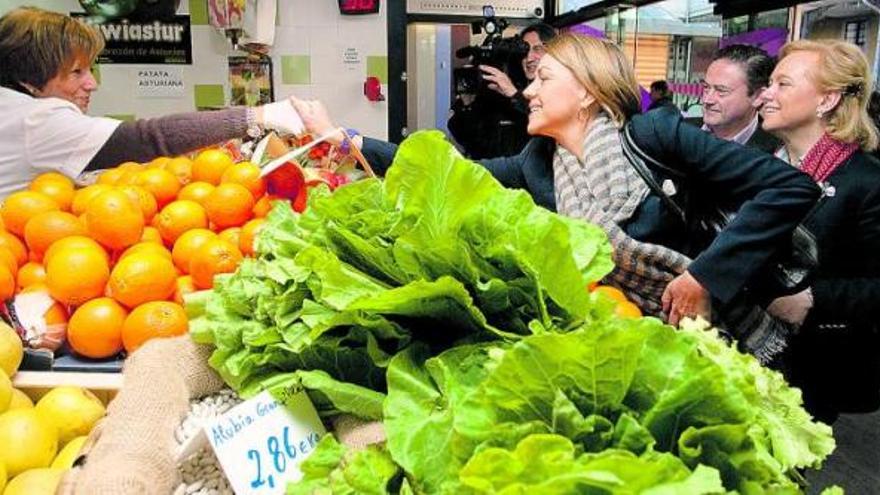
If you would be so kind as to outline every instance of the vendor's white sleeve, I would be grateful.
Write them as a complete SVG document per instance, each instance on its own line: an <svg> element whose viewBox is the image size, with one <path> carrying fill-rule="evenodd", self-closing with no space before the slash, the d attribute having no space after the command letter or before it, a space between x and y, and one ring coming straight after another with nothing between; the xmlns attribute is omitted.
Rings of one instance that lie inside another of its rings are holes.
<svg viewBox="0 0 880 495"><path fill-rule="evenodd" d="M72 178L83 172L91 160L104 145L122 121L114 119L88 116L82 113L72 103L54 99L46 99L45 103L33 111L25 118L24 126L26 158L30 166L35 168L56 170Z"/></svg>

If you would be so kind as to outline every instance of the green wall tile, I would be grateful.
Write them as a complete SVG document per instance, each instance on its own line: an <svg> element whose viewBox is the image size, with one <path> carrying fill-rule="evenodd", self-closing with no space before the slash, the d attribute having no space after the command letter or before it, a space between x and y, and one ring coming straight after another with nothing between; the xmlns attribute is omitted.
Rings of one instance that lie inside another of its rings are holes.
<svg viewBox="0 0 880 495"><path fill-rule="evenodd" d="M196 109L207 108L225 107L225 100L224 87L222 84L210 85L198 85L194 85L194 98Z"/></svg>
<svg viewBox="0 0 880 495"><path fill-rule="evenodd" d="M310 56L306 55L284 55L281 57L282 67L282 84L294 84L305 85L311 83L310 66Z"/></svg>
<svg viewBox="0 0 880 495"><path fill-rule="evenodd" d="M382 84L387 84L388 78L388 60L387 56L367 56L367 76L380 78L379 79Z"/></svg>
<svg viewBox="0 0 880 495"><path fill-rule="evenodd" d="M191 20L190 18L191 25L209 25L209 17L208 13L207 0L189 0L189 9Z"/></svg>

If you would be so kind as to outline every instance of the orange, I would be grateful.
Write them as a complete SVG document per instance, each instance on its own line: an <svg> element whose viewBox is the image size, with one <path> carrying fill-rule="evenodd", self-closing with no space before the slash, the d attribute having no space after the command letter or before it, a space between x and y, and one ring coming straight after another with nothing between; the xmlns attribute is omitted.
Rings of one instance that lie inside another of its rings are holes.
<svg viewBox="0 0 880 495"><path fill-rule="evenodd" d="M68 177L60 173L56 172L47 172L39 174L37 177L35 177L31 183L32 185L34 184L52 181L53 182L59 182L70 185L72 188L74 185L73 181Z"/></svg>
<svg viewBox="0 0 880 495"><path fill-rule="evenodd" d="M159 244L164 245L161 235L158 229L152 226L145 226L140 242L150 242Z"/></svg>
<svg viewBox="0 0 880 495"><path fill-rule="evenodd" d="M143 234L144 220L141 210L125 193L117 190L100 193L89 203L86 210L86 224L89 235L103 245L112 250L122 249L138 242Z"/></svg>
<svg viewBox="0 0 880 495"><path fill-rule="evenodd" d="M40 213L59 210L58 204L48 196L38 192L32 191L19 191L8 196L5 200L0 208L0 217L2 217L6 230L20 236L23 235L25 226L28 221L35 216Z"/></svg>
<svg viewBox="0 0 880 495"><path fill-rule="evenodd" d="M78 216L86 212L86 208L93 198L102 193L113 189L113 187L109 185L100 183L91 185L76 191L71 207L71 213Z"/></svg>
<svg viewBox="0 0 880 495"><path fill-rule="evenodd" d="M640 309L634 303L630 302L619 302L615 309L615 314L622 318L638 318L642 316Z"/></svg>
<svg viewBox="0 0 880 495"><path fill-rule="evenodd" d="M627 298L623 292L618 288L606 285L600 285L595 288L593 292L601 294L619 303L625 303L629 302Z"/></svg>
<svg viewBox="0 0 880 495"><path fill-rule="evenodd" d="M0 247L6 247L15 257L20 267L28 261L28 253L25 244L16 235L3 231L0 234Z"/></svg>
<svg viewBox="0 0 880 495"><path fill-rule="evenodd" d="M60 211L49 211L34 216L25 226L24 237L27 245L34 254L41 257L52 243L63 238L78 235L85 235L85 230L79 219L71 213Z"/></svg>
<svg viewBox="0 0 880 495"><path fill-rule="evenodd" d="M264 195L256 202L254 207L252 211L255 217L260 218L264 218L268 215L276 201L284 200L276 196L268 195Z"/></svg>
<svg viewBox="0 0 880 495"><path fill-rule="evenodd" d="M178 304L166 301L154 301L139 306L132 311L125 320L122 330L123 345L128 353L132 353L147 341L153 338L171 337L185 334L188 329L188 321L184 309Z"/></svg>
<svg viewBox="0 0 880 495"><path fill-rule="evenodd" d="M124 185L118 187L118 190L126 194L134 204L138 206L142 213L145 224L150 223L158 210L158 204L154 196L148 191L142 187L134 185Z"/></svg>
<svg viewBox="0 0 880 495"><path fill-rule="evenodd" d="M155 158L146 164L145 166L147 169L158 168L163 168L173 159L166 156L161 156Z"/></svg>
<svg viewBox="0 0 880 495"><path fill-rule="evenodd" d="M103 247L94 240L84 236L71 236L59 240L52 244L46 251L43 257L43 263L46 267L54 254L62 250L71 249L75 250L92 251L101 255L105 261L109 261L110 257Z"/></svg>
<svg viewBox="0 0 880 495"><path fill-rule="evenodd" d="M220 230L235 226L241 226L251 218L253 214L252 210L255 203L253 197L245 187L239 184L229 183L217 186L206 199L205 208L209 220L215 224Z"/></svg>
<svg viewBox="0 0 880 495"><path fill-rule="evenodd" d="M166 170L157 168L155 169L150 169L140 172L135 183L145 189L153 195L160 208L175 199L181 187L181 185L176 176Z"/></svg>
<svg viewBox="0 0 880 495"><path fill-rule="evenodd" d="M110 274L108 263L100 251L89 249L63 248L55 252L46 264L46 284L52 297L58 301L70 305L78 305L104 294L106 284Z"/></svg>
<svg viewBox="0 0 880 495"><path fill-rule="evenodd" d="M181 185L184 186L190 183L192 179L192 162L189 158L181 156L182 157L171 158L166 162L163 168L176 177Z"/></svg>
<svg viewBox="0 0 880 495"><path fill-rule="evenodd" d="M203 207L207 198L214 189L215 186L206 182L191 182L180 190L177 200L191 200L200 203Z"/></svg>
<svg viewBox="0 0 880 495"><path fill-rule="evenodd" d="M172 258L175 265L184 273L188 273L190 264L192 257L196 250L209 241L217 237L216 233L204 228L199 228L190 230L182 234L175 242L172 251Z"/></svg>
<svg viewBox="0 0 880 495"><path fill-rule="evenodd" d="M117 262L122 260L129 256L136 254L141 254L145 253L158 255L172 261L172 256L168 249L163 246L165 245L149 242L140 242L126 249L118 258Z"/></svg>
<svg viewBox="0 0 880 495"><path fill-rule="evenodd" d="M249 221L242 227L239 239L239 247L243 255L248 256L255 256L254 241L260 229L266 221L262 218L256 218Z"/></svg>
<svg viewBox="0 0 880 495"><path fill-rule="evenodd" d="M15 281L14 277L5 266L0 266L0 301L5 301L13 296L15 292Z"/></svg>
<svg viewBox="0 0 880 495"><path fill-rule="evenodd" d="M188 200L178 200L170 203L156 216L155 225L159 231L163 239L168 245L172 245L184 232L194 229L202 228L206 228L208 224L207 216L204 208L198 203Z"/></svg>
<svg viewBox="0 0 880 495"><path fill-rule="evenodd" d="M200 289L209 289L213 287L214 275L234 272L243 258L237 246L219 238L210 240L196 250L191 259L189 273L192 277L195 286Z"/></svg>
<svg viewBox="0 0 880 495"><path fill-rule="evenodd" d="M224 172L221 178L221 183L236 183L240 184L249 190L254 198L258 198L264 195L266 191L266 182L260 175L261 171L260 167L249 162L245 161L233 165Z"/></svg>
<svg viewBox="0 0 880 495"><path fill-rule="evenodd" d="M17 285L20 290L33 286L35 284L44 284L46 280L46 273L44 265L40 263L31 261L22 266L18 271L17 276Z"/></svg>
<svg viewBox="0 0 880 495"><path fill-rule="evenodd" d="M126 172L126 169L115 168L113 169L107 170L101 173L98 178L96 182L98 184L115 185L119 180Z"/></svg>
<svg viewBox="0 0 880 495"><path fill-rule="evenodd" d="M136 253L119 260L111 273L108 287L109 295L127 307L133 308L147 302L167 299L172 295L176 287L177 274L171 259L152 253Z"/></svg>
<svg viewBox="0 0 880 495"><path fill-rule="evenodd" d="M234 245L239 246L240 241L241 227L230 227L218 233L218 237L228 241Z"/></svg>
<svg viewBox="0 0 880 495"><path fill-rule="evenodd" d="M101 297L87 302L78 308L73 314L68 322L67 337L69 345L76 353L89 358L98 359L111 357L123 350L122 337L122 330L128 311L113 299L106 297Z"/></svg>
<svg viewBox="0 0 880 495"><path fill-rule="evenodd" d="M30 190L44 194L53 200L59 207L62 211L69 211L72 203L75 191L72 182L63 182L59 180L45 180L37 182L32 182L29 187Z"/></svg>
<svg viewBox="0 0 880 495"><path fill-rule="evenodd" d="M233 165L233 160L227 153L219 149L210 149L200 152L192 164L192 181L203 181L215 185L219 184L223 174L227 169Z"/></svg>
<svg viewBox="0 0 880 495"><path fill-rule="evenodd" d="M197 290L190 275L184 275L177 278L176 288L172 298L174 302L182 306L186 303L184 300L185 296L196 291Z"/></svg>
<svg viewBox="0 0 880 495"><path fill-rule="evenodd" d="M0 266L4 267L12 274L14 278L18 279L18 274L19 268L15 257L8 249L4 248L0 248Z"/></svg>

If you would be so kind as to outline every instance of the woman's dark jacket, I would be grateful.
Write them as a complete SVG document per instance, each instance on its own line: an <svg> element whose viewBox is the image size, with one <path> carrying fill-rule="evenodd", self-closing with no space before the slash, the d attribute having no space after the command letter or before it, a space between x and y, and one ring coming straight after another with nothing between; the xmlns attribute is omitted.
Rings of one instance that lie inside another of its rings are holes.
<svg viewBox="0 0 880 495"><path fill-rule="evenodd" d="M833 419L837 412L863 412L880 408L880 319L880 161L866 153L857 152L828 177L828 195L805 223L816 236L819 249L819 266L812 287L814 305L805 322L790 344L785 357L790 382L803 389L805 401L809 410L823 419Z"/></svg>
<svg viewBox="0 0 880 495"><path fill-rule="evenodd" d="M636 144L650 156L664 164L684 171L705 189L705 196L715 198L729 211L738 211L736 217L708 248L693 261L688 270L722 305L732 300L775 253L777 248L790 244L791 233L812 206L819 195L819 189L809 177L771 155L719 139L684 122L679 113L661 109L632 117L632 133ZM526 189L538 204L555 211L552 163L556 144L550 139L534 137L519 155L479 161L506 187ZM671 215L656 197L649 196L624 228L633 238L662 244L674 249L679 248L681 228L673 227ZM378 171L383 172L390 165L396 146L365 138L363 154Z"/></svg>

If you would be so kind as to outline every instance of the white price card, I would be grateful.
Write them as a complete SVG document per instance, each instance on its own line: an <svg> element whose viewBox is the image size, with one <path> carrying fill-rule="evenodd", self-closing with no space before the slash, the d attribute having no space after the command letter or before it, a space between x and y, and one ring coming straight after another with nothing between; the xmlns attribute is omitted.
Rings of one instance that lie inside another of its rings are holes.
<svg viewBox="0 0 880 495"><path fill-rule="evenodd" d="M203 431L214 451L234 491L238 494L284 494L289 482L297 481L303 476L298 467L310 454L326 432L313 405L305 392L300 389L288 389L284 393L281 401L276 400L267 390L231 409L224 414L204 424Z"/></svg>

